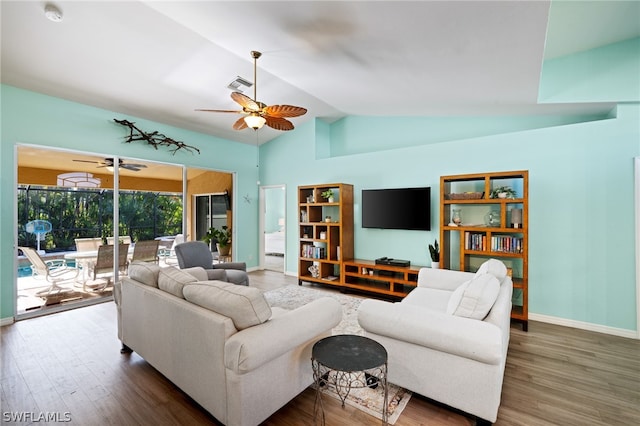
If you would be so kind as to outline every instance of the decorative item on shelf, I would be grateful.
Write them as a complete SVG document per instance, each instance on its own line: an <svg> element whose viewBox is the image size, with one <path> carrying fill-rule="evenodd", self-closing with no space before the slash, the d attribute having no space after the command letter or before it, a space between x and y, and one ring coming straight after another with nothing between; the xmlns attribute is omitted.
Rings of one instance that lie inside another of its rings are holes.
<svg viewBox="0 0 640 426"><path fill-rule="evenodd" d="M216 241L217 250L220 256L228 256L230 252L231 246L231 242L232 233L230 228L225 225L218 229L214 227L211 227L203 238L203 240L208 244L210 244L212 240Z"/></svg>
<svg viewBox="0 0 640 426"><path fill-rule="evenodd" d="M327 235L325 231L321 231L319 237L321 240L325 240L327 237Z"/></svg>
<svg viewBox="0 0 640 426"><path fill-rule="evenodd" d="M325 222L330 223L331 221L331 216L326 216L325 218Z"/></svg>
<svg viewBox="0 0 640 426"><path fill-rule="evenodd" d="M433 269L439 269L439 266L440 252L438 243L436 238L433 245L429 244L429 249L431 260L432 261L431 265Z"/></svg>
<svg viewBox="0 0 640 426"><path fill-rule="evenodd" d="M334 195L332 190L331 189L327 189L321 193L321 196L327 200L327 202L332 203L334 202Z"/></svg>
<svg viewBox="0 0 640 426"><path fill-rule="evenodd" d="M517 195L515 190L507 186L502 186L495 188L491 191L490 196L490 198L494 199L497 198L503 199L507 198L511 199L515 199Z"/></svg>
<svg viewBox="0 0 640 426"><path fill-rule="evenodd" d="M484 222L485 226L490 227L499 227L500 225L500 212L498 211L490 211L484 215Z"/></svg>
<svg viewBox="0 0 640 426"><path fill-rule="evenodd" d="M318 266L314 264L309 267L308 270L313 278L319 278L319 268Z"/></svg>
<svg viewBox="0 0 640 426"><path fill-rule="evenodd" d="M511 211L511 223L513 228L521 228L522 224L522 209L518 208L513 208Z"/></svg>
<svg viewBox="0 0 640 426"><path fill-rule="evenodd" d="M445 194L445 199L454 200L460 200L479 199L483 198L484 194L483 192L467 192L463 193L457 193Z"/></svg>
<svg viewBox="0 0 640 426"><path fill-rule="evenodd" d="M314 202L314 197L311 195L307 196L306 199L307 203L314 203L315 201Z"/></svg>
<svg viewBox="0 0 640 426"><path fill-rule="evenodd" d="M458 226L460 225L462 221L461 216L461 210L459 209L453 209L452 212L452 218L450 224L449 222L449 226Z"/></svg>

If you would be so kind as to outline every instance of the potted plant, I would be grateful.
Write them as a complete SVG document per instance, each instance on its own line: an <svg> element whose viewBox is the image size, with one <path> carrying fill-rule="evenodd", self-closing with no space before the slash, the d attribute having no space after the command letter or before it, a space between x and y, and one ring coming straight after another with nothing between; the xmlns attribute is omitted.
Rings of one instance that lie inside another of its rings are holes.
<svg viewBox="0 0 640 426"><path fill-rule="evenodd" d="M331 189L327 189L321 193L321 196L326 199L329 203L333 203L334 201L334 194L332 190Z"/></svg>
<svg viewBox="0 0 640 426"><path fill-rule="evenodd" d="M440 255L439 246L437 240L434 240L434 244L429 244L429 250L432 263L432 268L437 269L439 269L439 263Z"/></svg>
<svg viewBox="0 0 640 426"><path fill-rule="evenodd" d="M507 186L501 186L492 190L490 194L490 198L494 199L495 198L508 198L513 199L517 197L516 191L511 188Z"/></svg>
<svg viewBox="0 0 640 426"><path fill-rule="evenodd" d="M210 244L212 240L216 241L217 250L221 256L228 256L231 248L231 242L232 234L231 229L226 226L222 226L221 229L211 227L203 238L203 240L208 244Z"/></svg>

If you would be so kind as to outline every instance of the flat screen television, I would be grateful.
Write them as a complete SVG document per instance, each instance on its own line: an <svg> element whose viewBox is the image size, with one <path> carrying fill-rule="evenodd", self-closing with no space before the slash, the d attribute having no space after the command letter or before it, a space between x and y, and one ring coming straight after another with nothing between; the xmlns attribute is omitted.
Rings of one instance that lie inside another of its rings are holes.
<svg viewBox="0 0 640 426"><path fill-rule="evenodd" d="M362 228L421 230L431 230L430 187L418 187L416 188L386 189L370 189L362 190L362 202L361 206L362 216Z"/></svg>

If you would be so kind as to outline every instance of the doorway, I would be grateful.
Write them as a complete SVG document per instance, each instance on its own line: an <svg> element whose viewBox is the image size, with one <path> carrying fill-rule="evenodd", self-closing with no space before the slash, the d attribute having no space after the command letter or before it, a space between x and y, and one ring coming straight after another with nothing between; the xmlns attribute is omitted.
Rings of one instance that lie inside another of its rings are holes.
<svg viewBox="0 0 640 426"><path fill-rule="evenodd" d="M215 228L220 229L224 226L228 226L228 213L231 209L229 196L227 192L222 193L200 194L194 196L194 215L195 239L199 241L205 237L210 228ZM212 252L218 251L215 246L216 241L212 239L210 244Z"/></svg>
<svg viewBox="0 0 640 426"><path fill-rule="evenodd" d="M269 186L261 187L260 200L262 205L261 230L263 237L260 253L261 253L261 263L264 269L284 273L285 271L286 237L286 187L283 185Z"/></svg>

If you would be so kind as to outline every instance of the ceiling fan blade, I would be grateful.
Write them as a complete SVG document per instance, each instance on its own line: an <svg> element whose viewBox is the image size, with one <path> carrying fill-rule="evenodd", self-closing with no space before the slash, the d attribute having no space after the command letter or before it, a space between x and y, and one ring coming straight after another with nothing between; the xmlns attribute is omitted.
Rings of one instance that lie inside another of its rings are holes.
<svg viewBox="0 0 640 426"><path fill-rule="evenodd" d="M210 109L197 109L194 111L208 112L227 113L243 113L243 111L239 110L228 110Z"/></svg>
<svg viewBox="0 0 640 426"><path fill-rule="evenodd" d="M134 171L139 171L146 166L139 164L130 164L124 163L119 166L120 168L129 170Z"/></svg>
<svg viewBox="0 0 640 426"><path fill-rule="evenodd" d="M98 161L82 160L78 159L74 159L71 161L78 162L93 163L97 164L101 163Z"/></svg>
<svg viewBox="0 0 640 426"><path fill-rule="evenodd" d="M233 127L234 130L242 130L248 127L245 121L244 122L244 117L240 117L234 124Z"/></svg>
<svg viewBox="0 0 640 426"><path fill-rule="evenodd" d="M284 118L278 117L269 116L265 115L266 122L265 124L270 127L277 130L285 131L294 130L294 125L289 121Z"/></svg>
<svg viewBox="0 0 640 426"><path fill-rule="evenodd" d="M265 113L273 117L297 117L303 115L307 112L306 108L296 106L288 105L273 105L265 107Z"/></svg>
<svg viewBox="0 0 640 426"><path fill-rule="evenodd" d="M246 110L252 112L257 112L261 110L261 106L254 100L243 94L238 92L231 92L231 98L240 105Z"/></svg>

